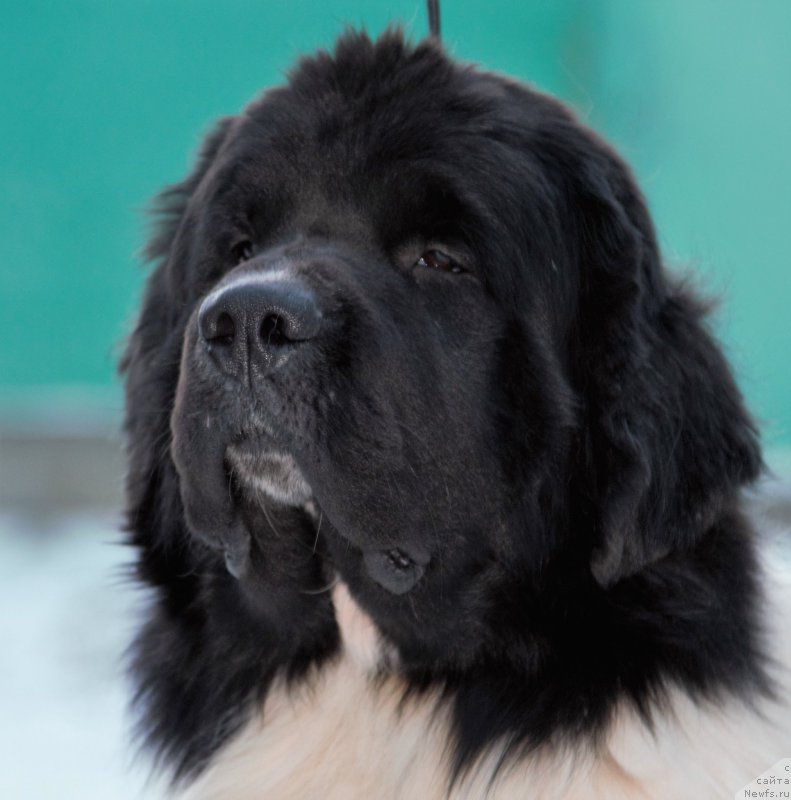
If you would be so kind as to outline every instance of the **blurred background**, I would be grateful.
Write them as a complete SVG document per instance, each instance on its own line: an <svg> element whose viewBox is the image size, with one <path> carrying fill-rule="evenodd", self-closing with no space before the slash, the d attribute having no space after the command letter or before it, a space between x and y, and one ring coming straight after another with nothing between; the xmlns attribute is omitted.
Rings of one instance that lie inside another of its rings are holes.
<svg viewBox="0 0 791 800"><path fill-rule="evenodd" d="M15 800L159 797L129 745L121 655L135 623L135 610L146 600L122 577L130 555L119 542L123 469L120 434L121 392L114 368L124 337L131 328L146 270L137 257L148 229L143 209L156 190L184 175L200 140L216 117L236 111L263 88L280 82L298 53L328 46L347 23L379 33L389 21L399 21L416 40L427 30L424 3L362 0L290 1L196 0L0 0L0 194L4 199L0 222L0 315L4 332L0 344L0 795ZM791 4L785 0L552 0L442 0L443 39L454 56L523 79L571 103L586 122L609 138L632 164L653 210L666 260L675 269L690 271L723 302L712 323L723 340L762 431L772 478L761 488L772 514L791 519L791 115Z"/></svg>

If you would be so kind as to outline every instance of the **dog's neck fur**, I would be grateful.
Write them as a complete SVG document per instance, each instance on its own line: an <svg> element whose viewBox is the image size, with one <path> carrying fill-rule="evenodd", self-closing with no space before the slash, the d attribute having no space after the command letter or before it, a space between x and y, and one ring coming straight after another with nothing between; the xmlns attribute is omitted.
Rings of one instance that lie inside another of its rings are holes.
<svg viewBox="0 0 791 800"><path fill-rule="evenodd" d="M671 689L705 701L730 693L750 703L771 693L761 632L762 595L751 530L738 514L729 514L691 549L668 556L606 590L597 584L578 557L575 564L560 563L543 571L538 589L532 578L521 587L516 580L508 593L511 613L506 613L497 637L471 666L455 670L442 667L417 668L406 663L397 666L411 691L445 690L454 712L449 719L457 743L456 768L461 771L501 738L512 742L514 753L534 751L547 744L576 746L580 741L599 741L619 708L631 707L649 723ZM396 662L389 646L381 659L383 639L368 616L356 609L345 588L335 593L335 606L347 653L364 667L389 670Z"/></svg>
<svg viewBox="0 0 791 800"><path fill-rule="evenodd" d="M508 749L503 739L493 740L455 784L448 738L453 728L452 713L435 690L420 696L410 694L397 669L383 677L381 664L395 665L370 618L357 606L342 583L332 592L342 639L342 654L295 691L280 683L272 689L261 718L257 716L220 754L215 764L188 789L182 799L282 800L321 797L327 800L360 800L371 797L393 800L422 799L524 798L526 786L536 800L602 800L637 798L652 800L730 795L785 755L783 745L791 740L791 708L758 696L748 703L735 696L719 695L716 704L672 686L662 700L663 713L649 728L643 712L621 696L612 703L607 723L598 737L559 741L500 763ZM778 603L772 607L767 634L772 656L779 664L791 665L791 636L783 621L791 610L791 581L768 561L767 580ZM791 675L786 671L775 674L779 697L791 697ZM579 667L595 669L595 662Z"/></svg>

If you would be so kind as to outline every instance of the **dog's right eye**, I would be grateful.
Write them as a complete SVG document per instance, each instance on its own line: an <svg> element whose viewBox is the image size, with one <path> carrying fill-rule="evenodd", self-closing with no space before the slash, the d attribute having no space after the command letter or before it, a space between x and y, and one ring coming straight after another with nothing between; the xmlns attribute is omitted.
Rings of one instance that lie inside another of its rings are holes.
<svg viewBox="0 0 791 800"><path fill-rule="evenodd" d="M253 245L251 241L245 239L234 245L231 249L231 257L235 264L240 264L250 259L253 253Z"/></svg>
<svg viewBox="0 0 791 800"><path fill-rule="evenodd" d="M443 251L436 249L431 249L424 252L417 261L416 265L422 267L444 272L450 272L456 274L460 274L465 271L453 258Z"/></svg>

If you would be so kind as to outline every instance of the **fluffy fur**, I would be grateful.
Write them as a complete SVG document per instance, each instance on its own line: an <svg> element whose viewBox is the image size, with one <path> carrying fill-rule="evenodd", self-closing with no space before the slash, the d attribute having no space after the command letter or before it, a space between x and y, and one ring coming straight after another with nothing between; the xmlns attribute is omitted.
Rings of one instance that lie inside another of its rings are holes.
<svg viewBox="0 0 791 800"><path fill-rule="evenodd" d="M704 308L690 289L662 269L649 213L626 165L561 104L520 84L452 62L433 41L411 47L395 32L377 41L350 32L334 50L301 61L284 87L270 91L208 136L193 173L160 197L161 225L147 252L156 265L122 364L127 386L128 522L140 579L154 590L148 618L135 643L133 668L144 739L188 796L197 798L378 797L700 797L717 785L730 793L790 751L786 676L766 627L765 581L755 533L741 510L740 492L762 469L756 434L723 356L703 323ZM670 781L674 762L689 782Z"/></svg>

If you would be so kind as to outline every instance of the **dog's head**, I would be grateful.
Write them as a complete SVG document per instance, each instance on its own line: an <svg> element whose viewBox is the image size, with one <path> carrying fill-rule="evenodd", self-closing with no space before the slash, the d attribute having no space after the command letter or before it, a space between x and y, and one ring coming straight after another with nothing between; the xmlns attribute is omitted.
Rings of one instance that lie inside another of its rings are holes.
<svg viewBox="0 0 791 800"><path fill-rule="evenodd" d="M647 209L625 164L560 104L522 85L453 63L431 42L411 48L395 33L374 42L353 34L342 39L335 52L302 61L285 88L270 91L238 116L223 121L205 144L193 174L163 196L166 219L149 252L158 261L127 356L131 523L144 550L143 573L155 583L198 560L228 592L236 585L254 609L294 634L332 616L319 589L337 573L409 664L458 668L514 645L514 630L502 631L503 604L525 603L510 616L529 625L530 605L558 570L594 595L695 544L760 467L755 436L725 362L701 323L700 305L662 270Z"/></svg>

